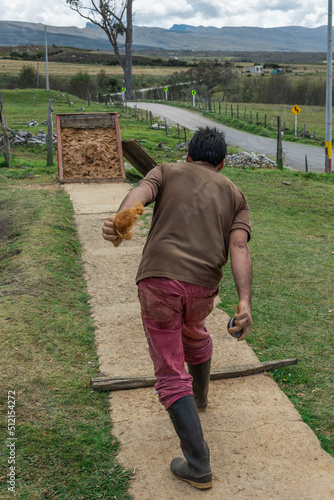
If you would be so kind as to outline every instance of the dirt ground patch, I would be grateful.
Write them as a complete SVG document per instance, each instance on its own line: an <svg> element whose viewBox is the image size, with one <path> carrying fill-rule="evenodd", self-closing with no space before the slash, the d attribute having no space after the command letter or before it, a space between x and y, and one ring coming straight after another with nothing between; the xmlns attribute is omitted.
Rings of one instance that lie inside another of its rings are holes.
<svg viewBox="0 0 334 500"><path fill-rule="evenodd" d="M116 139L116 129L97 127L93 129L87 129L65 128L62 131L63 167L64 179L92 179L113 178L122 177L119 154Z"/></svg>
<svg viewBox="0 0 334 500"><path fill-rule="evenodd" d="M133 469L134 473L130 492L135 500L171 500L205 498L209 500L292 500L329 500L334 498L334 460L321 447L315 435L303 421L294 407L268 374L211 382L208 409L201 417L204 433L210 447L214 482L213 488L205 492L197 490L173 477L169 470L171 458L181 455L178 440L167 414L159 403L153 388L140 389L110 393L110 411L114 434L121 442L119 460L123 467ZM64 186L73 201L91 303L96 326L96 342L102 374L112 376L154 375L142 327L135 283L135 276L145 239L146 228L139 224L135 230L135 238L115 248L101 237L103 219L115 212L129 188L126 184ZM214 341L213 368L217 368L256 362L257 358L248 344L235 342L226 331L227 315L216 307L206 322Z"/></svg>

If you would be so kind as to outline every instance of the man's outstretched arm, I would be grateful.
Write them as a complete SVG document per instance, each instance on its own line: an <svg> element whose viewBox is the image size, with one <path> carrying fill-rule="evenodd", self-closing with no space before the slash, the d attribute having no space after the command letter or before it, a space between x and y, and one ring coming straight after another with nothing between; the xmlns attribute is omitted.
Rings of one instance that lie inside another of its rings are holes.
<svg viewBox="0 0 334 500"><path fill-rule="evenodd" d="M151 189L149 185L144 183L131 190L128 194L124 199L119 207L118 212L119 212L128 208L134 207L137 202L139 202L144 206L151 201L153 197ZM116 240L117 238L113 228L113 223L114 217L109 217L104 223L102 230L102 234L104 239L111 242Z"/></svg>
<svg viewBox="0 0 334 500"><path fill-rule="evenodd" d="M243 335L237 340L239 341L244 340L250 331L252 321L251 314L251 297L252 267L251 256L248 244L248 232L242 229L236 229L231 232L229 247L232 271L238 294L239 300L237 311L235 315L235 327L230 331L234 332L243 329Z"/></svg>

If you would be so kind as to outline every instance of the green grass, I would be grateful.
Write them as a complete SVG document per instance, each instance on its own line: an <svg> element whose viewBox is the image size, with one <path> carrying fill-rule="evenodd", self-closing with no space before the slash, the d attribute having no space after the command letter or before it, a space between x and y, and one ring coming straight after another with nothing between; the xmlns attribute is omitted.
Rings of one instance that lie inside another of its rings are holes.
<svg viewBox="0 0 334 500"><path fill-rule="evenodd" d="M310 425L327 451L334 456L334 376L333 372L334 358L334 337L333 279L334 259L333 228L334 216L334 179L332 175L306 174L286 171L226 169L224 173L244 191L251 207L252 231L251 249L254 269L253 284L253 328L248 340L261 361L297 357L299 361L297 366L277 371L274 377L299 411L306 423ZM229 264L221 285L222 307L228 314L233 314L238 301ZM288 181L291 185L281 184Z"/></svg>
<svg viewBox="0 0 334 500"><path fill-rule="evenodd" d="M4 362L1 369L4 390L1 394L2 407L6 410L7 390L17 390L17 498L112 499L127 499L128 471L122 471L115 460L119 444L113 438L106 394L92 392L89 386L90 377L98 375L98 361L94 344L94 326L91 319L81 260L81 249L75 229L71 204L67 196L58 188L56 164L46 168L46 148L19 146L13 150L13 168L0 167L1 237L0 241L2 290L0 298L1 342ZM253 329L248 341L262 361L296 356L300 360L297 366L278 370L272 375L319 438L325 450L334 455L334 439L333 314L332 310L334 253L332 233L334 177L329 174L307 174L283 170L225 168L223 172L245 192L250 203L253 228L251 246L254 268L253 299ZM150 126L121 111L120 116L121 138L147 140L142 145L158 162L179 160L186 153L174 150L179 141L176 130L171 128L169 137L163 131L153 131ZM228 314L234 314L237 298L229 264L221 285L222 307ZM49 95L41 90L41 105L25 109L26 117L42 121ZM3 447L0 453L0 487L3 498L12 498L2 477L7 474L7 450ZM4 92L8 124L13 120L11 97ZM18 91L13 97L16 103L31 98L30 91ZM76 107L59 106L62 111L78 112L83 103L78 101ZM128 175L131 182L137 182L140 177L133 168ZM159 143L172 148L167 151L158 147ZM101 110L101 106L93 105L90 110ZM8 437L4 431L2 442Z"/></svg>
<svg viewBox="0 0 334 500"><path fill-rule="evenodd" d="M94 326L91 320L81 258L81 248L77 237L71 203L67 195L59 188L25 188L22 180L10 186L3 185L0 191L1 209L1 287L0 308L2 364L1 370L2 444L7 440L6 426L7 391L12 390L16 392L16 497L31 499L50 498L73 499L121 499L129 498L126 492L130 474L119 467L116 460L118 444L111 434L112 427L109 415L108 395L90 390L89 379L98 374L98 361L94 340ZM0 454L1 498L13 498L13 493L7 491L6 476L8 472L8 449L2 446Z"/></svg>

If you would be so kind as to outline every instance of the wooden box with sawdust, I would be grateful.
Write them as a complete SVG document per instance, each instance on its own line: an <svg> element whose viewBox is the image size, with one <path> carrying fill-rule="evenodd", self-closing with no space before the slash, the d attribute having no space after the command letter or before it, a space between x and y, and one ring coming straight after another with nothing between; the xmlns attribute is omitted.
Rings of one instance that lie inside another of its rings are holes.
<svg viewBox="0 0 334 500"><path fill-rule="evenodd" d="M56 115L58 172L60 183L83 182L112 182L125 180L125 171L121 138L117 113L65 113Z"/></svg>

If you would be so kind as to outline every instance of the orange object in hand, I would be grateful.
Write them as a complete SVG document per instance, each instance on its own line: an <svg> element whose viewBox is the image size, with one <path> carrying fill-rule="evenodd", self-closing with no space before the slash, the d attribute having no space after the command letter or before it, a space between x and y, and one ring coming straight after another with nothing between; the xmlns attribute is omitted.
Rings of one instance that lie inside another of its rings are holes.
<svg viewBox="0 0 334 500"><path fill-rule="evenodd" d="M113 228L116 235L118 239L111 241L115 247L118 247L123 240L124 239L129 240L133 238L133 234L130 230L137 221L138 217L144 213L144 207L141 203L137 202L135 206L127 209L123 210L116 215L113 222Z"/></svg>

